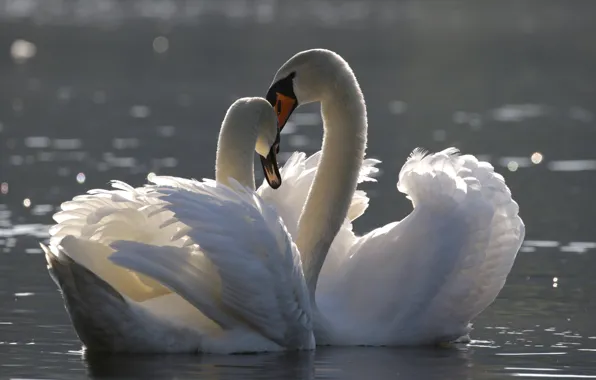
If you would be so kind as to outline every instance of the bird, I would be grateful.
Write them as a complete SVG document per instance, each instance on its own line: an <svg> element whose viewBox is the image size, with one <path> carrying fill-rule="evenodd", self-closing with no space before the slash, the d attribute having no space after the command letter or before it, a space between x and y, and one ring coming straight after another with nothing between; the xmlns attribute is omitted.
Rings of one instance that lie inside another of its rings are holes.
<svg viewBox="0 0 596 380"><path fill-rule="evenodd" d="M92 190L61 205L61 211L53 215L57 224L50 228L50 245L42 244L50 274L61 291L65 305L76 332L88 351L123 353L235 353L314 348L309 299L301 271L293 273L299 255L274 207L265 203L255 194L253 152L266 156L279 141L276 114L264 98L242 98L232 104L223 121L219 137L216 161L216 180L197 180L164 176L150 176L148 185L136 189L122 181L113 181L111 190ZM182 196L189 194L199 200L206 200L196 212L201 214L204 225L193 224L193 208L180 209L164 200L158 190ZM193 241L197 228L206 230L200 246ZM226 239L242 245L241 250L226 250ZM213 236L221 238L221 246L209 245ZM274 159L271 173L280 176ZM140 267L140 271L126 269Z"/></svg>
<svg viewBox="0 0 596 380"><path fill-rule="evenodd" d="M416 148L399 171L397 189L411 199L413 210L404 218L358 236L344 228L365 156L368 130L367 112L364 97L353 70L339 54L325 49L312 49L297 53L279 68L265 96L274 108L281 129L299 105L320 102L324 132L318 168L299 218L294 239L301 256L303 271L312 307L313 327L317 345L394 346L436 344L469 340L472 319L492 303L504 285L525 236L525 226L519 215L519 206L513 199L504 179L490 164L471 155L462 155L454 147L432 154ZM265 166L270 156L261 156ZM342 249L329 249L336 244Z"/></svg>

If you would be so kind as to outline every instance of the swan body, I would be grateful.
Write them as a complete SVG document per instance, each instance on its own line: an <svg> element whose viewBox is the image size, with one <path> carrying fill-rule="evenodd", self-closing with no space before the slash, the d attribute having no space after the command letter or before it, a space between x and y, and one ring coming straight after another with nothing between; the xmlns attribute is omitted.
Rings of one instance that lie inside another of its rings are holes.
<svg viewBox="0 0 596 380"><path fill-rule="evenodd" d="M197 181L174 177L152 176L150 185L134 188L122 182L113 181L113 190L92 190L65 203L54 217L57 223L50 231L50 246L43 245L50 274L61 290L67 310L77 333L87 349L97 351L124 352L198 352L229 353L314 348L310 304L300 268L300 258L275 210L254 194L253 151L266 155L278 136L275 114L267 102L261 98L240 99L230 107L222 126L216 163L216 180ZM193 212L200 213L200 218L193 218Z"/></svg>
<svg viewBox="0 0 596 380"><path fill-rule="evenodd" d="M364 159L367 129L366 105L357 80L347 62L336 53L321 48L297 53L279 69L267 94L267 99L277 112L280 129L284 126L294 109L303 104L320 101L324 127L323 146L316 176L299 219L296 243L299 249L312 306L314 328L317 345L409 345L443 343L466 337L470 329L470 321L492 303L503 286L525 235L525 227L518 213L519 209L503 179L489 163L480 161L470 155L460 155L454 147L435 154L426 154L419 150L414 151L399 173L398 189L412 201L413 211L404 218L358 237L344 227Z"/></svg>

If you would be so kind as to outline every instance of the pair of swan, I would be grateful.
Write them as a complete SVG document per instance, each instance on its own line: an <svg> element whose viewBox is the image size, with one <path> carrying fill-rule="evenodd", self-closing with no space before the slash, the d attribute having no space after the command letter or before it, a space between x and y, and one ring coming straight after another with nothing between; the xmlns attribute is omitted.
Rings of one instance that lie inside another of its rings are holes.
<svg viewBox="0 0 596 380"><path fill-rule="evenodd" d="M113 190L95 190L66 202L56 216L49 247L43 246L52 276L62 290L66 306L79 336L88 349L121 352L211 352L224 353L313 348L315 344L336 345L411 345L452 341L470 333L469 322L495 299L506 280L524 236L524 226L504 179L488 164L450 148L430 156L416 149L399 172L398 189L412 200L414 210L405 218L358 237L351 231L351 221L364 213L369 199L355 188L360 181L369 180L377 161L364 159L367 134L366 106L357 81L347 62L332 51L317 49L300 52L280 67L266 96L268 102L258 98L238 100L229 110L222 125L216 161L216 181L153 176L150 185L136 189L117 181ZM279 132L298 105L320 101L325 130L322 151L306 159L304 154L294 154L280 171L275 158L279 145ZM268 184L255 191L252 149L259 153Z"/></svg>

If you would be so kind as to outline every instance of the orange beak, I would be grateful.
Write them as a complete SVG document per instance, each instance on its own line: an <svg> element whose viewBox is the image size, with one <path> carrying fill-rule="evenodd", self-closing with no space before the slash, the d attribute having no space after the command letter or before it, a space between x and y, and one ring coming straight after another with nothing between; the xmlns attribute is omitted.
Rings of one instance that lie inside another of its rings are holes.
<svg viewBox="0 0 596 380"><path fill-rule="evenodd" d="M295 108L297 104L296 99L289 97L278 92L276 92L276 101L274 107L276 113L278 118L278 127L280 130L284 127Z"/></svg>
<svg viewBox="0 0 596 380"><path fill-rule="evenodd" d="M281 185L282 181L277 161L277 153L279 153L279 143L280 133L291 115L298 105L297 99L294 97L285 95L278 91L274 88L270 88L266 96L267 101L272 105L277 116L278 122L278 131L277 140L266 157L261 157L261 161L265 177L270 187L277 190Z"/></svg>

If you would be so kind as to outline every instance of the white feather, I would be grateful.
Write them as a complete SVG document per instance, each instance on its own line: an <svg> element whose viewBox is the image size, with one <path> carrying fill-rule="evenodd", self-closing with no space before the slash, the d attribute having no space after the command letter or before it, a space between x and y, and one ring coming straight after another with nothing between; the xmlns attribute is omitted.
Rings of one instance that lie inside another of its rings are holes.
<svg viewBox="0 0 596 380"><path fill-rule="evenodd" d="M403 167L399 175L398 189L412 200L415 209L403 220L374 230L358 239L346 255L338 258L331 251L327 259L334 263L332 271L325 262L321 275L321 284L316 293L318 307L333 326L333 334L321 339L317 336L318 343L339 344L394 345L425 344L454 340L469 333L469 322L493 301L503 286L523 240L525 231L523 223L518 215L518 208L501 176L487 162L478 162L473 156L460 156L455 148L450 148L430 156L420 150L415 150Z"/></svg>
<svg viewBox="0 0 596 380"><path fill-rule="evenodd" d="M62 211L56 218L61 221L54 229L50 247L45 247L50 272L63 293L66 305L76 330L86 347L91 350L118 352L214 352L220 353L309 349L314 346L309 303L302 275L299 256L275 210L268 206L253 192L238 185L235 190L209 181L202 182L166 177L153 177L154 182L163 186L150 185L136 189L115 181L116 190L93 191L66 204L67 211ZM168 308L162 308L167 299ZM98 196L103 201L94 202Z"/></svg>
<svg viewBox="0 0 596 380"><path fill-rule="evenodd" d="M119 242L112 245L118 251L110 257L113 262L151 277L164 284L201 310L210 318L224 327L239 325L256 331L281 346L291 348L309 348L312 341L312 330L309 299L301 269L300 257L275 209L266 204L251 190L243 188L238 184L232 189L220 184L195 182L192 191L161 186L152 190L160 193L177 220L185 225L186 234L201 247L200 251L179 248L153 247L131 242ZM217 315L218 306L228 314ZM213 299L200 299L209 294ZM228 315L236 317L231 320Z"/></svg>
<svg viewBox="0 0 596 380"><path fill-rule="evenodd" d="M62 204L61 210L54 217L58 224L50 229L50 247L44 245L50 273L61 290L74 327L87 349L117 352L210 352L223 353L309 349L314 347L310 310L298 253L275 210L264 204L254 192L237 185L232 189L209 180L202 181L153 175L148 179L154 183L138 189L120 181L113 181L111 190L96 189ZM218 158L225 158L225 169L241 176L246 183L253 174L252 157L255 147L273 143L277 132L276 116L268 102L261 98L240 99L232 105L223 123Z"/></svg>
<svg viewBox="0 0 596 380"><path fill-rule="evenodd" d="M322 152L318 151L307 158L305 153L299 152L293 153L281 169L282 184L279 189L273 191L264 181L257 192L266 202L275 206L292 236L296 236L298 221L310 189L313 183L320 161ZM362 215L368 207L369 199L365 191L359 190L354 193L348 215L349 221L353 221ZM376 166L381 161L370 158L364 161L359 174L359 182L376 182L374 176L379 172ZM351 224L347 223L344 227L342 235L351 230Z"/></svg>

